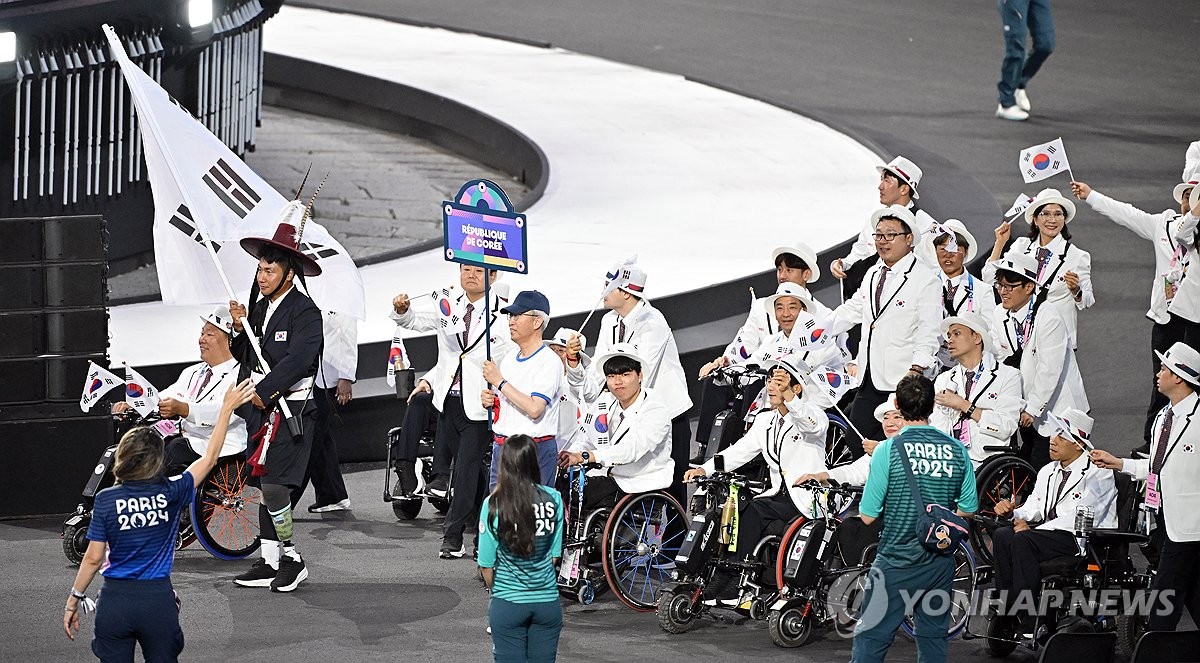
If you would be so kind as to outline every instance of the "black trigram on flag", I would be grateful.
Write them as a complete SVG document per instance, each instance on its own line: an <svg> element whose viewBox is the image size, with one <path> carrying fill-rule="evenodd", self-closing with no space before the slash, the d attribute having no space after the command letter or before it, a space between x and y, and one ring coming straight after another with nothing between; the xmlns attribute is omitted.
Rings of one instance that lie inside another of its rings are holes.
<svg viewBox="0 0 1200 663"><path fill-rule="evenodd" d="M203 181L226 206L241 218L245 218L261 199L260 195L253 190L223 159L219 159L217 163L202 177Z"/></svg>
<svg viewBox="0 0 1200 663"><path fill-rule="evenodd" d="M179 230L199 244L203 245L204 241L197 229L189 209L181 203L170 220L169 224ZM220 244L214 241L210 241L213 247L214 251L219 251L221 247Z"/></svg>
<svg viewBox="0 0 1200 663"><path fill-rule="evenodd" d="M313 259L318 260L331 257L338 254L338 251L332 247L328 247L323 245L307 242L303 242L300 247L302 252Z"/></svg>

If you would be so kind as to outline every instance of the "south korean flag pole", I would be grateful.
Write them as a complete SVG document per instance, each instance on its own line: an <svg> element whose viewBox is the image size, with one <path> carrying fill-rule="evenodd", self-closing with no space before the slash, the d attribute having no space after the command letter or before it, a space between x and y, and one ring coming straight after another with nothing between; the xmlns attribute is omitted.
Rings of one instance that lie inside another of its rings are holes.
<svg viewBox="0 0 1200 663"><path fill-rule="evenodd" d="M102 28L108 40L113 57L117 60L136 108L143 139L147 142L157 147L156 152L161 153L166 168L177 185L184 203L190 211L202 209L194 204L189 186L184 181L175 153L170 147L172 140L161 125L155 112L187 114L172 103L166 92L137 66L130 61L118 36L111 26L106 24ZM229 301L236 301L237 297L212 244L203 217L197 213L194 219L198 236L206 248L226 291ZM293 437L300 437L300 421L294 418L285 398L280 398L277 402ZM259 341L247 324L243 329L264 373L269 372L270 368L263 355ZM266 449L259 463L265 464ZM151 93L162 98L151 98ZM189 116L192 123L197 121Z"/></svg>
<svg viewBox="0 0 1200 663"><path fill-rule="evenodd" d="M805 377L806 387L811 386L823 390L830 388L829 384L815 377L815 373L823 368L810 366L794 354L789 356L781 357L778 361L779 365L785 362L796 368ZM837 402L839 398L833 398L833 407L860 440L866 439L856 427L848 416L840 407ZM827 372L835 372L830 369L823 369ZM848 390L848 387L844 391Z"/></svg>

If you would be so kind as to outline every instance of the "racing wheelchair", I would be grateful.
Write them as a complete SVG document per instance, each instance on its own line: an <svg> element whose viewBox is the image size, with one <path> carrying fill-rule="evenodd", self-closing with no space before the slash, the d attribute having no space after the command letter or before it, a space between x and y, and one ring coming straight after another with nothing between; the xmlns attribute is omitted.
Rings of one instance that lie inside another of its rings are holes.
<svg viewBox="0 0 1200 663"><path fill-rule="evenodd" d="M190 507L182 513L176 544L177 551L197 540L205 550L219 559L232 560L246 558L258 548L260 489L250 484L251 470L244 453L222 456L196 493ZM115 483L111 470L117 445L113 444L104 451L83 491L83 500L72 515L63 523L62 536L64 554L73 565L80 565L88 545L87 531L92 518L95 494ZM142 420L133 410L112 415L117 438L136 425L149 425L162 440L164 445L179 437L178 424L172 420L159 420L155 414ZM165 474L171 475L183 471L186 467L164 467Z"/></svg>
<svg viewBox="0 0 1200 663"><path fill-rule="evenodd" d="M1040 565L1042 577L1038 600L1039 613L1035 616L1031 634L1019 634L1015 623L992 612L985 638L989 652L996 657L1007 656L1020 645L1034 652L1045 646L1050 637L1058 632L1116 632L1119 650L1126 656L1131 656L1145 628L1149 612L1147 600L1152 574L1138 571L1129 553L1130 544L1144 545L1150 538L1146 534L1130 531L1138 504L1138 491L1131 478L1116 472L1118 527L1114 529L1093 529L1090 513L1077 512L1074 532L1079 549L1079 554L1043 561ZM993 530L1006 524L995 517L977 516L981 526Z"/></svg>
<svg viewBox="0 0 1200 663"><path fill-rule="evenodd" d="M674 498L663 491L622 495L612 507L605 506L585 512L583 497L587 482L586 466L568 467L564 541L557 579L560 594L587 605L606 590L611 589L621 602L632 609L645 612L654 609L660 588L669 579L686 532L684 510Z"/></svg>

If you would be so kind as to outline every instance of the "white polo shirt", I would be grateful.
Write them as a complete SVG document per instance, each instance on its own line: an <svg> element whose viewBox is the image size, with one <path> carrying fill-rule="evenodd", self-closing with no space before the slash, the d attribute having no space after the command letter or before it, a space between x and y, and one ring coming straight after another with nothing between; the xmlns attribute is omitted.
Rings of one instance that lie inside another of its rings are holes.
<svg viewBox="0 0 1200 663"><path fill-rule="evenodd" d="M559 419L558 410L565 380L562 361L555 353L542 344L535 352L527 357L522 357L519 351L509 353L500 361L499 368L505 380L518 390L531 396L543 399L547 404L541 416L536 420L528 417L500 392L496 402L498 409L493 427L495 434L506 437L518 434L524 434L534 438L559 435Z"/></svg>

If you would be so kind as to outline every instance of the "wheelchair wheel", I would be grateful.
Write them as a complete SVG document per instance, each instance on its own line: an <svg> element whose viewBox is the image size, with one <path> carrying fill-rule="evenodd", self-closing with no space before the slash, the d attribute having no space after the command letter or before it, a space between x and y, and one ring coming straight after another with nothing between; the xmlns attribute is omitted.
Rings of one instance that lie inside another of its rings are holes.
<svg viewBox="0 0 1200 663"><path fill-rule="evenodd" d="M768 617L768 628L774 645L785 648L794 648L806 644L812 635L813 625L813 616L811 612L811 606L807 603L787 607L782 610L772 610Z"/></svg>
<svg viewBox="0 0 1200 663"><path fill-rule="evenodd" d="M430 497L429 502L439 514L444 515L448 512L449 506L449 499L443 498Z"/></svg>
<svg viewBox="0 0 1200 663"><path fill-rule="evenodd" d="M1123 611L1116 616L1116 631L1119 651L1127 658L1132 659L1133 653L1137 643L1147 630L1147 616L1139 614L1127 614Z"/></svg>
<svg viewBox="0 0 1200 663"><path fill-rule="evenodd" d="M1003 615L993 614L989 621L987 632L986 646L990 654L995 657L1005 657L1017 648L1016 635L1016 628L1012 618Z"/></svg>
<svg viewBox="0 0 1200 663"><path fill-rule="evenodd" d="M196 538L207 551L219 559L232 560L245 558L259 547L259 508L261 501L261 491L256 487L249 485L252 470L241 455L221 460L200 487L191 506L191 517Z"/></svg>
<svg viewBox="0 0 1200 663"><path fill-rule="evenodd" d="M647 611L656 609L659 587L670 578L670 573L675 567L675 559L687 530L687 522L683 509L675 499L663 492L626 495L614 508L605 525L601 551L607 582L621 601L634 610Z"/></svg>
<svg viewBox="0 0 1200 663"><path fill-rule="evenodd" d="M662 595L659 599L657 605L657 614L660 626L665 631L672 634L680 634L690 630L699 615L693 600L694 593L690 587L680 587L671 592Z"/></svg>
<svg viewBox="0 0 1200 663"><path fill-rule="evenodd" d="M851 463L854 459L849 440L849 426L839 415L827 413L829 424L826 435L825 453L826 459L826 466L830 469Z"/></svg>
<svg viewBox="0 0 1200 663"><path fill-rule="evenodd" d="M964 542L955 549L954 556L955 567L952 582L952 600L947 635L947 640L956 638L965 628L970 617L971 603L976 581L977 562L971 548ZM902 632L911 639L915 634L915 626L913 616L906 616L901 626Z"/></svg>
<svg viewBox="0 0 1200 663"><path fill-rule="evenodd" d="M984 462L977 476L977 487L979 498L978 514L995 517L995 505L999 500L1027 497L1032 491L1035 483L1037 472L1028 462L1016 456L1004 455L991 458ZM991 531L977 523L972 523L969 533L970 542L981 563L988 565L994 564L992 550Z"/></svg>
<svg viewBox="0 0 1200 663"><path fill-rule="evenodd" d="M394 499L391 503L395 516L400 520L405 521L412 520L416 518L420 512L423 505L423 499L419 498L414 498L410 499Z"/></svg>
<svg viewBox="0 0 1200 663"><path fill-rule="evenodd" d="M64 529L62 541L63 552L70 563L75 566L80 566L89 543L86 535L90 522L90 518L78 524L68 526Z"/></svg>

